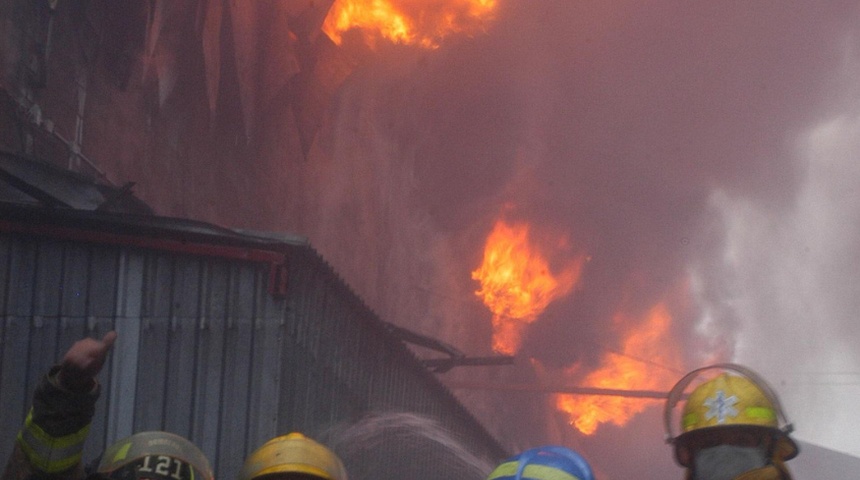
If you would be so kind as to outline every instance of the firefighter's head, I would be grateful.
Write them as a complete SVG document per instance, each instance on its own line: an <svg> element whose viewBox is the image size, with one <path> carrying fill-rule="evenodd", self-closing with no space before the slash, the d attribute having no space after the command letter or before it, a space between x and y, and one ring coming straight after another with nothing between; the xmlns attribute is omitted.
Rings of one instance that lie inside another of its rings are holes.
<svg viewBox="0 0 860 480"><path fill-rule="evenodd" d="M183 437L163 431L150 431L135 434L121 440L108 447L102 455L96 471L96 476L101 479L118 480L214 480L214 476L208 460L196 446Z"/></svg>
<svg viewBox="0 0 860 480"><path fill-rule="evenodd" d="M689 478L702 479L730 479L741 473L763 468L772 468L780 472L781 478L789 478L783 463L797 455L798 447L788 435L792 428L785 418L775 394L761 378L748 369L734 364L722 364L693 371L676 384L669 396L666 407L667 440L674 444L675 459L690 472ZM676 437L672 426L674 407L686 396L680 418L679 433ZM688 395L684 392L698 382Z"/></svg>
<svg viewBox="0 0 860 480"><path fill-rule="evenodd" d="M565 447L557 446L542 446L525 451L504 461L492 471L486 480L594 480L594 475L588 462L579 454Z"/></svg>
<svg viewBox="0 0 860 480"><path fill-rule="evenodd" d="M347 480L347 474L339 457L325 446L299 433L291 433L270 440L250 455L246 460L239 480L255 480L259 479L274 480L300 479Z"/></svg>

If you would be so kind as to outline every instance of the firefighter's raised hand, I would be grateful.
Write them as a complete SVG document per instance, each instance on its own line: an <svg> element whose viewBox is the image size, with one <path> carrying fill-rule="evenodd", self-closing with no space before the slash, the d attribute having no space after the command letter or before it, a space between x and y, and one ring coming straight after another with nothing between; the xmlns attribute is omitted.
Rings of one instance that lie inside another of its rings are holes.
<svg viewBox="0 0 860 480"><path fill-rule="evenodd" d="M86 338L78 341L70 347L63 358L57 379L60 387L72 391L89 391L94 387L96 375L100 372L105 362L106 358L116 339L117 335L116 331L109 331L101 340L90 338Z"/></svg>

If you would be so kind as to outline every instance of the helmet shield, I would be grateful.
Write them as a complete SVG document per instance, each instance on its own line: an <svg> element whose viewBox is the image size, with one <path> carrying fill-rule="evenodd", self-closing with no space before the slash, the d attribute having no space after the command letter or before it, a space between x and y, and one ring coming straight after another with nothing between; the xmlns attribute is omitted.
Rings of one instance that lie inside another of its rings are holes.
<svg viewBox="0 0 860 480"><path fill-rule="evenodd" d="M115 480L212 480L214 476L208 461L204 454L187 439L171 433L159 431L138 433L117 442L108 448L104 453L97 469L98 475Z"/></svg>
<svg viewBox="0 0 860 480"><path fill-rule="evenodd" d="M689 466L694 452L700 449L723 445L748 446L766 446L776 459L789 460L798 454L797 444L787 435L793 429L785 417L777 397L764 380L745 367L732 364L721 364L694 370L679 381L669 394L664 415L667 437L667 441L675 445L676 460L683 466ZM676 405L686 397L679 420L673 416ZM681 433L674 436L676 420Z"/></svg>

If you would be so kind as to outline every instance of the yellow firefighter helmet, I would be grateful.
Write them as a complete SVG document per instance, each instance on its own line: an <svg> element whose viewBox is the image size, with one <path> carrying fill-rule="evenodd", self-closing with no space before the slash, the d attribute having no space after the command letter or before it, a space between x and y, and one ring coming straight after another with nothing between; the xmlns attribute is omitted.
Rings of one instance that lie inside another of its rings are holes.
<svg viewBox="0 0 860 480"><path fill-rule="evenodd" d="M743 442L753 440L763 434L769 434L775 439L771 457L781 462L794 458L798 452L797 444L788 436L793 428L785 417L776 395L763 379L747 368L733 364L720 364L693 370L679 381L669 394L664 417L668 443L674 443L676 460L684 466L689 468L693 450L706 444ZM675 437L673 413L676 405L686 396L680 419L680 434ZM687 396L684 391L696 380L709 379L697 385Z"/></svg>
<svg viewBox="0 0 860 480"><path fill-rule="evenodd" d="M297 473L315 476L327 480L348 480L344 466L338 456L325 446L299 433L291 433L270 440L250 455L245 462L241 475L241 480L250 480L267 475Z"/></svg>

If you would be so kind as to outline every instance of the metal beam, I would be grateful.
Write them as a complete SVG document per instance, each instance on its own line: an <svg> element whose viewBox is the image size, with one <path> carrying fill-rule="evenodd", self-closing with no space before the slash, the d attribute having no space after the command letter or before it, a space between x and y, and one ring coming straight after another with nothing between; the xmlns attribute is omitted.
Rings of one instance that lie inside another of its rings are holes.
<svg viewBox="0 0 860 480"><path fill-rule="evenodd" d="M668 392L645 390L608 389L603 388L557 385L521 384L506 384L479 382L455 381L442 381L451 390L464 389L499 391L508 391L555 394L595 395L666 400L668 396Z"/></svg>
<svg viewBox="0 0 860 480"><path fill-rule="evenodd" d="M423 365L436 373L444 373L457 366L487 366L510 365L514 363L514 356L494 356L492 357L458 357L454 358L424 359L420 360Z"/></svg>

